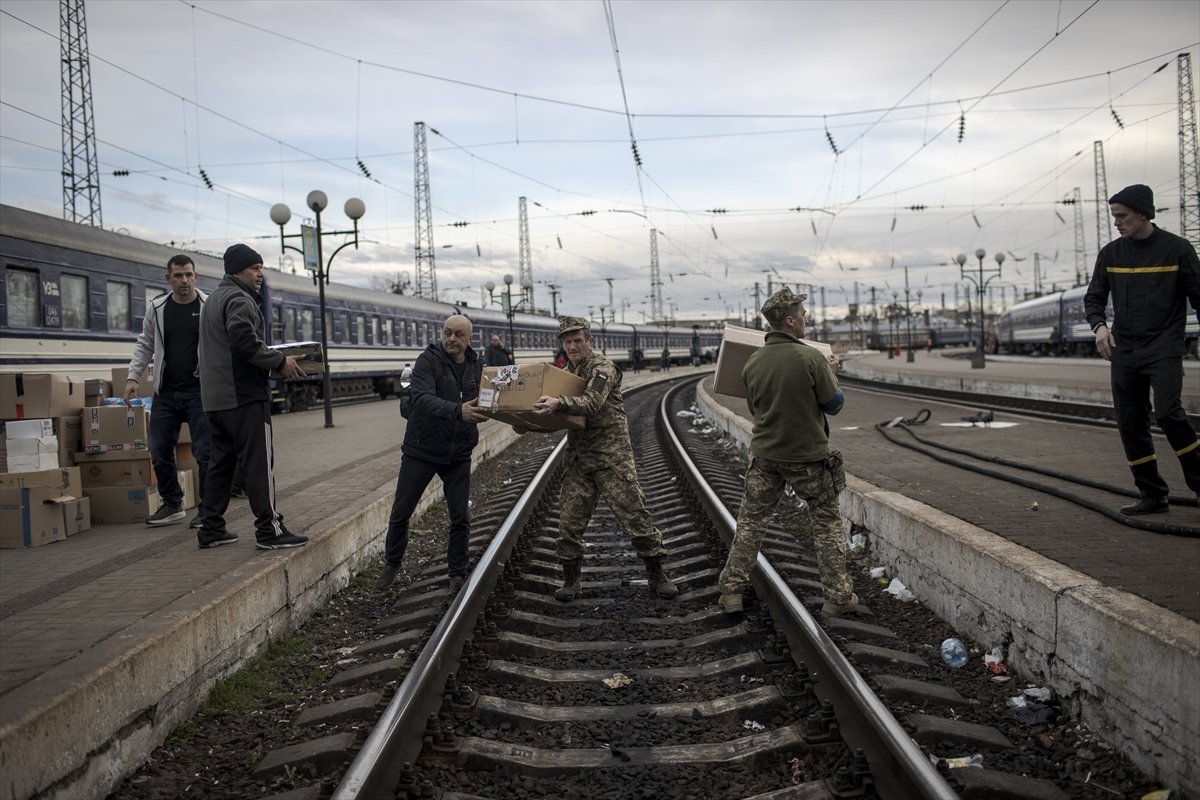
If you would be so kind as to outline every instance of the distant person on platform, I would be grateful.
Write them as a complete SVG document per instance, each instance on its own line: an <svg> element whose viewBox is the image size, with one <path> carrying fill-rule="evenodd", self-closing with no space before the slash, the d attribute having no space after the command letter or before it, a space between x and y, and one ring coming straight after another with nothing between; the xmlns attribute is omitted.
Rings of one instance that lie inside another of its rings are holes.
<svg viewBox="0 0 1200 800"><path fill-rule="evenodd" d="M264 342L264 324L259 292L264 280L262 256L244 244L235 244L224 252L225 277L207 300L200 322L199 371L204 410L208 415L211 439L211 458L198 535L200 549L235 543L239 537L226 529L224 517L236 468L241 464L245 491L255 520L257 550L270 550L303 546L309 539L289 532L275 506L276 492L273 471L273 442L270 403L270 374L273 369L286 379L302 379L305 375L296 358L268 348Z"/></svg>
<svg viewBox="0 0 1200 800"><path fill-rule="evenodd" d="M671 358L669 346L665 346L661 355L661 369L664 371L669 371L671 363Z"/></svg>
<svg viewBox="0 0 1200 800"><path fill-rule="evenodd" d="M490 338L490 343L485 349L485 357L484 361L486 366L504 366L514 364L514 359L512 353L503 346L500 336L493 334Z"/></svg>
<svg viewBox="0 0 1200 800"><path fill-rule="evenodd" d="M535 411L545 414L557 413L587 417L585 429L568 431L567 467L561 484L559 536L556 549L563 567L564 582L554 596L563 603L575 599L581 588L582 560L586 550L583 534L602 494L644 562L650 587L661 598L674 599L679 591L663 570L662 561L667 552L660 532L652 523L637 476L621 388L622 372L609 358L593 350L589 321L579 317L561 317L559 337L570 361L567 371L583 379L586 387L581 396L558 397L542 396L534 403ZM528 430L513 426L519 434Z"/></svg>
<svg viewBox="0 0 1200 800"><path fill-rule="evenodd" d="M719 578L719 606L730 615L743 611L743 592L757 559L763 535L786 486L790 485L798 498L805 499L809 509L826 615L835 616L855 610L859 602L846 568L847 543L839 511L838 496L846 484L841 454L829 449L826 415L837 415L845 400L833 373L840 367L835 356L827 359L817 350L801 342L805 332L804 294L795 294L786 286L770 296L760 311L770 326L763 345L750 356L742 370L747 403L753 423L749 465L733 543Z"/></svg>
<svg viewBox="0 0 1200 800"><path fill-rule="evenodd" d="M1168 486L1159 473L1151 430L1151 391L1155 417L1182 466L1185 482L1200 503L1200 445L1180 401L1184 376L1185 330L1188 301L1200 321L1200 263L1189 241L1161 229L1150 221L1155 215L1153 193L1149 186L1139 184L1126 187L1108 199L1119 238L1101 248L1085 298L1086 318L1094 333L1098 353L1111 362L1111 383L1119 433L1140 499L1120 509L1123 515L1137 515L1168 512ZM1114 318L1110 330L1106 316L1106 305L1111 294Z"/></svg>
<svg viewBox="0 0 1200 800"><path fill-rule="evenodd" d="M127 405L138 395L140 382L147 379L147 367L152 366L151 373L155 388L149 423L150 453L162 503L158 510L146 518L146 525L161 526L184 520L186 514L183 508L184 493L177 476L176 451L182 423L187 422L192 441L192 452L197 464L198 493L203 497L209 457L209 430L201 399L198 371L198 347L200 318L206 295L197 289L194 263L188 255L179 254L170 258L166 267L166 280L171 289L147 301L141 333L135 343L124 391L124 400ZM198 512L189 525L192 529L200 526L200 516Z"/></svg>
<svg viewBox="0 0 1200 800"><path fill-rule="evenodd" d="M386 538L384 567L376 583L377 590L386 590L397 577L407 547L409 521L424 491L436 474L441 479L450 521L448 544L448 573L450 595L456 594L464 582L469 562L471 453L478 441L477 424L488 419L477 407L482 367L477 352L470 347L472 324L466 316L452 315L444 322L440 342L430 343L418 357L412 371L410 387L412 410L407 422L398 477Z"/></svg>

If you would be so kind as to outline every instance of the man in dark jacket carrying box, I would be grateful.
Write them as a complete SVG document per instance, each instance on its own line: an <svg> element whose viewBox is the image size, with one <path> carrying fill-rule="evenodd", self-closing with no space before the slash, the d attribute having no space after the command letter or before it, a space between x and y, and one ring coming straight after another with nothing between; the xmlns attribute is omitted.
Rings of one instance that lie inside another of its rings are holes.
<svg viewBox="0 0 1200 800"><path fill-rule="evenodd" d="M444 323L440 343L431 343L418 358L412 370L410 389L412 406L402 446L402 456L385 546L385 564L375 586L379 591L389 588L398 573L407 547L409 521L424 491L435 475L441 478L450 521L448 548L449 589L453 595L462 587L469 561L470 512L469 508L471 453L478 440L477 424L487 419L476 406L481 370L478 354L470 346L473 325L465 316L451 315Z"/></svg>

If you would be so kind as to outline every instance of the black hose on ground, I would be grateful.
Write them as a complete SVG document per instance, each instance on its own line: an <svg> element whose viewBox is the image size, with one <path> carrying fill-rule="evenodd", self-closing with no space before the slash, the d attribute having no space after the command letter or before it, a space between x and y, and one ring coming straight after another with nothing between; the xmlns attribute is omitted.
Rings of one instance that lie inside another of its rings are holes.
<svg viewBox="0 0 1200 800"><path fill-rule="evenodd" d="M919 440L915 433L909 429L909 424L924 424L931 416L929 409L922 409L910 420L899 418L876 424L875 428L891 443L923 454L940 462L1018 485L1054 496L1101 514L1121 524L1138 529L1168 535L1190 537L1200 537L1200 528L1158 522L1128 517L1108 507L1058 488L947 457L914 444L898 440L887 433L890 428L902 427ZM1015 467L1058 477L1053 471L1038 469L1012 462ZM979 460L991 460L993 458L945 446L947 450L957 451ZM1084 484L1084 480L1068 476L1061 479ZM1106 488L1101 483L1098 488Z"/></svg>

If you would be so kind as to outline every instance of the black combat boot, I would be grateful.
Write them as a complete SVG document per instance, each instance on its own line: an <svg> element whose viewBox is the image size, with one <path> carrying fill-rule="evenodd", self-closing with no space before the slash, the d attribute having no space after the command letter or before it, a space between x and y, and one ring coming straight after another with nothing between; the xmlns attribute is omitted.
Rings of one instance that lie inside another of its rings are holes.
<svg viewBox="0 0 1200 800"><path fill-rule="evenodd" d="M580 580L581 574L581 559L561 561L563 572L563 584L554 594L555 599L562 602L569 602L576 598L581 588Z"/></svg>
<svg viewBox="0 0 1200 800"><path fill-rule="evenodd" d="M660 597L664 599L674 599L678 594L678 589L664 572L661 562L661 557L648 557L644 559L648 576L649 587Z"/></svg>

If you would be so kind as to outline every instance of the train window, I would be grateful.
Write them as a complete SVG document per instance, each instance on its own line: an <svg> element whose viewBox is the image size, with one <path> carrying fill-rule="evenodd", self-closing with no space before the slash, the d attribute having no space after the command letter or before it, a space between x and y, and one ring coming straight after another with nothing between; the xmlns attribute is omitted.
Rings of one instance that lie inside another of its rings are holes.
<svg viewBox="0 0 1200 800"><path fill-rule="evenodd" d="M283 342L289 342L296 341L296 310L292 307L288 307L284 309Z"/></svg>
<svg viewBox="0 0 1200 800"><path fill-rule="evenodd" d="M325 336L325 340L327 344L334 341L334 334L332 313L327 311L324 315L323 322L323 328Z"/></svg>
<svg viewBox="0 0 1200 800"><path fill-rule="evenodd" d="M406 346L412 346L413 342L413 324L410 320L403 323L404 334L403 332L404 337L403 344Z"/></svg>
<svg viewBox="0 0 1200 800"><path fill-rule="evenodd" d="M62 310L62 322L64 328L81 329L90 329L90 314L88 300L88 281L85 277L64 274L60 278L60 286Z"/></svg>
<svg viewBox="0 0 1200 800"><path fill-rule="evenodd" d="M107 326L109 331L132 331L131 301L131 288L129 283L106 281L107 309Z"/></svg>
<svg viewBox="0 0 1200 800"><path fill-rule="evenodd" d="M384 319L382 322L382 330L383 334L382 341L376 342L390 347L393 343L393 323L391 319Z"/></svg>
<svg viewBox="0 0 1200 800"><path fill-rule="evenodd" d="M312 341L314 338L314 313L312 309L302 309L300 313L300 322L301 326L300 337L301 341Z"/></svg>
<svg viewBox="0 0 1200 800"><path fill-rule="evenodd" d="M271 317L271 323L269 339L273 342L279 341L283 334L282 306L278 305L272 305L270 313Z"/></svg>
<svg viewBox="0 0 1200 800"><path fill-rule="evenodd" d="M348 313L343 312L339 314L339 333L337 341L344 343L350 343L350 318Z"/></svg>
<svg viewBox="0 0 1200 800"><path fill-rule="evenodd" d="M36 272L22 269L8 268L6 272L7 302L7 323L9 327L36 327L39 322L38 316L39 306L38 276Z"/></svg>
<svg viewBox="0 0 1200 800"><path fill-rule="evenodd" d="M383 343L380 339L380 321L378 317L371 317L371 344L378 345Z"/></svg>
<svg viewBox="0 0 1200 800"><path fill-rule="evenodd" d="M360 345L366 343L365 329L365 320L364 316L360 314L355 316L355 333L356 337L355 342Z"/></svg>

